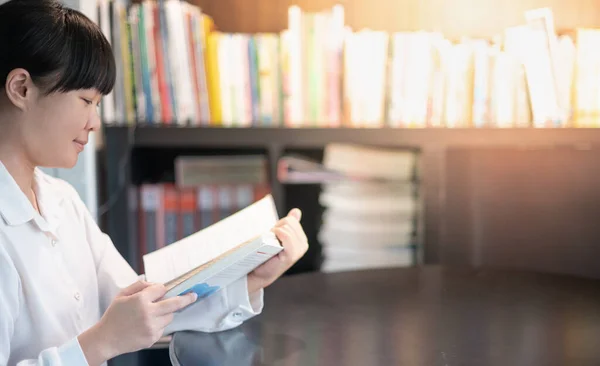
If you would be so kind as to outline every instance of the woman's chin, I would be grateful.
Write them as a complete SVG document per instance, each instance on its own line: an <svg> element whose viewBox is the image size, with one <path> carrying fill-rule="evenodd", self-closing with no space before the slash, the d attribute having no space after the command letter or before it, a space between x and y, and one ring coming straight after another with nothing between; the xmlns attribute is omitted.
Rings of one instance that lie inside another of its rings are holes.
<svg viewBox="0 0 600 366"><path fill-rule="evenodd" d="M53 159L53 161L44 160L42 163L38 164L38 166L46 167L51 168L67 169L71 169L74 168L77 163L78 159L78 155L74 155L76 156L68 157L64 157L61 159Z"/></svg>
<svg viewBox="0 0 600 366"><path fill-rule="evenodd" d="M70 169L74 168L78 161L79 155L77 154L73 159L67 162L65 162L65 164L64 168L66 169Z"/></svg>

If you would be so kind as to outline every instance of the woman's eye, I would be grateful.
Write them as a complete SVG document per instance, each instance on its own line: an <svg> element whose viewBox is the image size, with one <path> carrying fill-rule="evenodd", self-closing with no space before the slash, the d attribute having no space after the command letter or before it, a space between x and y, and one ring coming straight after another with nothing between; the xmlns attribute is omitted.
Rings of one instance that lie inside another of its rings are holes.
<svg viewBox="0 0 600 366"><path fill-rule="evenodd" d="M92 101L84 98L81 99L83 100L87 103L85 104L91 105L92 103Z"/></svg>

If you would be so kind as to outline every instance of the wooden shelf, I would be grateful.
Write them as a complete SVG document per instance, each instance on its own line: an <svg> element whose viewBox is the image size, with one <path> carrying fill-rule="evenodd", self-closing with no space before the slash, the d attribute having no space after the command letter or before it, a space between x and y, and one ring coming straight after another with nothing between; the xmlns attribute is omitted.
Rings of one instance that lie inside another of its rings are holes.
<svg viewBox="0 0 600 366"><path fill-rule="evenodd" d="M600 14L597 0L536 0L520 1L474 0L379 0L375 2L362 0L196 0L189 0L201 7L205 12L213 17L218 28L227 32L279 32L287 27L287 13L289 5L297 5L309 12L326 9L336 4L342 4L345 9L345 23L356 31L365 28L389 31L412 31L423 30L443 32L448 38L459 39L465 36L490 38L501 34L505 28L525 23L524 11L541 7L549 7L553 10L556 30L565 30L581 27L600 27Z"/></svg>
<svg viewBox="0 0 600 366"><path fill-rule="evenodd" d="M231 148L261 148L276 145L283 147L318 148L334 142L363 144L377 146L411 147L478 146L512 146L532 147L577 145L583 147L600 143L600 129L594 128L535 129L529 128L490 129L462 128L453 129L443 128L406 129L398 128L264 128L260 127L244 128L182 127L166 127L136 126L133 145L137 147L208 147ZM106 127L110 132L127 131L127 127Z"/></svg>

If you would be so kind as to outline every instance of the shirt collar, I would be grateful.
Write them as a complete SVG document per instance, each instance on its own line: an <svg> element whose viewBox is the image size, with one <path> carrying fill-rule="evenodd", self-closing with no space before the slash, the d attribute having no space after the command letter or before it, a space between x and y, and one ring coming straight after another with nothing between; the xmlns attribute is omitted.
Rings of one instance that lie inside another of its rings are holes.
<svg viewBox="0 0 600 366"><path fill-rule="evenodd" d="M58 220L62 217L62 203L64 199L64 193L59 190L42 171L36 168L34 172L34 188L40 209L45 217L40 216L4 165L0 161L0 214L8 225L13 226L21 225L30 221L35 220L42 230L50 230L57 225Z"/></svg>
<svg viewBox="0 0 600 366"><path fill-rule="evenodd" d="M38 168L36 168L34 172L34 190L37 196L38 204L41 211L44 216L45 222L38 222L38 224L42 230L53 231L57 228L64 213L64 209L62 205L65 199L67 192L63 187L65 183L47 175ZM34 210L35 214L35 217L40 218L42 217Z"/></svg>

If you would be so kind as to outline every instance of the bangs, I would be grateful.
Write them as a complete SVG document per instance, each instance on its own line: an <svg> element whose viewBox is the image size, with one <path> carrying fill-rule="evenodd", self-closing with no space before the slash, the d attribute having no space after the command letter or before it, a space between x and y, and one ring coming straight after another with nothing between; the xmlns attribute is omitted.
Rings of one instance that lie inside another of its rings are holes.
<svg viewBox="0 0 600 366"><path fill-rule="evenodd" d="M114 56L110 45L99 28L82 14L74 10L66 9L64 20L64 41L60 51L61 66L54 73L47 92L65 92L82 89L95 89L104 95L110 94L115 84L116 70Z"/></svg>

